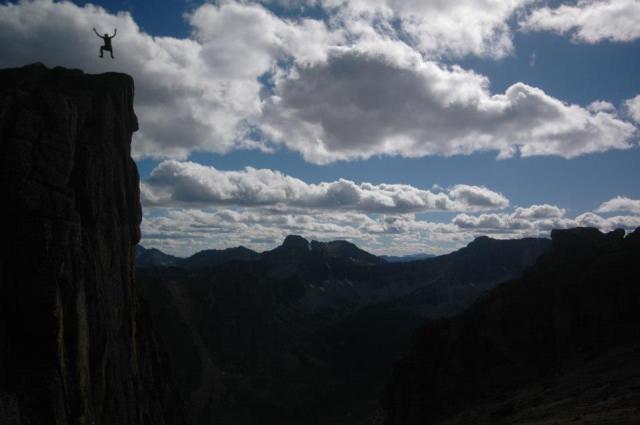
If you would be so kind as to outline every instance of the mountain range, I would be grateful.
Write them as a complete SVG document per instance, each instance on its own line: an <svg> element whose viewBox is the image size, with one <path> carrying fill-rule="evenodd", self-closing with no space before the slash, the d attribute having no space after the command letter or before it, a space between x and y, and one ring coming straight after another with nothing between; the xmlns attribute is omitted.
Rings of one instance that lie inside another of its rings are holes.
<svg viewBox="0 0 640 425"><path fill-rule="evenodd" d="M224 263L237 260L246 261L258 260L260 253L242 246L218 250L214 249L203 250L185 258L175 256L167 254L156 248L146 248L141 245L136 245L136 264L138 268L161 267L173 266L192 269L214 267ZM338 256L348 256L350 249L357 259L359 255L366 261L380 262L380 258L388 263L417 261L435 257L435 255L422 253L399 256L382 255L376 260L373 255L361 250L354 245L346 241L334 241L327 243L312 241L310 249L320 249ZM290 237L295 238L295 234Z"/></svg>
<svg viewBox="0 0 640 425"><path fill-rule="evenodd" d="M480 296L501 282L517 276L540 256L549 245L548 239L496 240L484 237L453 253L425 260L390 263L346 241L318 242L291 235L276 249L257 254L245 249L201 252L170 267L141 268L138 272L138 282L175 365L179 363L178 382L187 398L187 411L192 412L196 424L307 423L351 423L376 408L380 392L390 376L394 360L410 346L412 331L428 318L448 316L462 310Z"/></svg>

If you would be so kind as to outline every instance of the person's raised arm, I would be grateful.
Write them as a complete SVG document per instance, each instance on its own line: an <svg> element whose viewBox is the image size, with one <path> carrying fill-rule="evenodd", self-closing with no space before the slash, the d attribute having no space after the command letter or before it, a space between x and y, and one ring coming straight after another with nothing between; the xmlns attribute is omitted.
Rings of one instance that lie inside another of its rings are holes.
<svg viewBox="0 0 640 425"><path fill-rule="evenodd" d="M116 36L117 32L117 28L114 28L114 32L112 36L110 37L113 38Z"/></svg>
<svg viewBox="0 0 640 425"><path fill-rule="evenodd" d="M98 37L102 38L102 37L97 31L94 26L93 30Z"/></svg>

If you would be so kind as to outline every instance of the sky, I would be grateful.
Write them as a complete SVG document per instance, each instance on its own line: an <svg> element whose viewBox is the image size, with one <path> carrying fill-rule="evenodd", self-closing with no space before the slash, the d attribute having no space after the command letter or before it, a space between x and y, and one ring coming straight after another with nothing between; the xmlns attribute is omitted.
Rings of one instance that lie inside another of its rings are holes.
<svg viewBox="0 0 640 425"><path fill-rule="evenodd" d="M481 234L499 238L546 237L552 229L591 225L604 231L640 228L640 0L458 0L285 0L201 2L196 0L63 2L37 0L0 3L0 67L22 66L36 61L95 73L113 71L130 73L136 82L135 107L141 129L133 135L132 150L141 175L142 245L184 257L202 249L243 245L260 251L275 247L290 233L318 240L347 239L376 254L444 253L459 248ZM91 29L110 34L119 29L113 41L115 59L97 57L101 41Z"/></svg>

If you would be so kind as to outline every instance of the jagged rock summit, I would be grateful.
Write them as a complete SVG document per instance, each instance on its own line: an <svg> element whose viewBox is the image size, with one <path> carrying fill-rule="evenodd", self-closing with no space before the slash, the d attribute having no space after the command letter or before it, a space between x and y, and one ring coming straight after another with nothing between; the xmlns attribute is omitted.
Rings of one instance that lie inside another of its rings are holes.
<svg viewBox="0 0 640 425"><path fill-rule="evenodd" d="M4 225L3 243L0 249L0 424L183 424L181 408L143 306L137 297L134 270L134 248L140 237L141 214L138 173L130 155L131 136L139 127L133 108L134 85L131 76L115 73L88 75L81 71L35 65L0 71L0 177L3 181L4 205L0 212Z"/></svg>

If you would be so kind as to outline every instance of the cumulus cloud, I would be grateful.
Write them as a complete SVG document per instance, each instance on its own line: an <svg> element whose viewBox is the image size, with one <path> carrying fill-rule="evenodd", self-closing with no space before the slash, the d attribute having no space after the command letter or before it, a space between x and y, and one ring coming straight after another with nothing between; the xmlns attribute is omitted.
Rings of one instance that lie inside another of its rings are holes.
<svg viewBox="0 0 640 425"><path fill-rule="evenodd" d="M640 124L640 95L638 95L633 98L625 101L626 108L629 115L635 122Z"/></svg>
<svg viewBox="0 0 640 425"><path fill-rule="evenodd" d="M579 0L575 5L562 5L556 8L544 7L536 9L521 22L521 26L524 30L541 31L550 31L560 34L571 34L572 40L576 42L597 43L605 40L617 42L628 42L640 38L640 3L636 0Z"/></svg>
<svg viewBox="0 0 640 425"><path fill-rule="evenodd" d="M620 196L618 196L603 203L602 203L596 211L600 213L620 212L622 211L640 214L640 200L636 200Z"/></svg>
<svg viewBox="0 0 640 425"><path fill-rule="evenodd" d="M346 28L350 33L367 41L377 36L371 30L375 28L385 36L400 38L428 57L437 57L444 56L457 57L472 55L498 58L506 56L513 51L512 34L508 21L520 9L534 1L530 0L468 0L446 1L396 0L378 0L374 1L356 0L320 0L318 3L330 12L334 23Z"/></svg>
<svg viewBox="0 0 640 425"><path fill-rule="evenodd" d="M594 113L603 112L614 113L617 111L616 110L615 106L611 103L607 101L598 100L589 104L587 107L588 110Z"/></svg>
<svg viewBox="0 0 640 425"><path fill-rule="evenodd" d="M611 231L617 229L623 229L627 231L631 231L639 227L640 227L640 216L633 215L631 216L614 216L605 218L597 214L590 212L577 216L574 222L577 226L586 227L593 227L598 228L603 231ZM576 226L568 226L572 228Z"/></svg>
<svg viewBox="0 0 640 425"><path fill-rule="evenodd" d="M278 60L292 56L301 64L322 59L328 46L333 44L332 37L339 37L338 33L329 34L323 21L303 19L294 22L280 19L260 6L227 1L219 5L205 4L186 17L192 29L192 38L154 37L141 30L128 13L110 14L103 9L89 4L81 8L69 2L54 2L50 0L27 0L19 3L0 5L0 67L17 66L40 60L51 66L59 65L80 68L88 72L120 71L131 74L136 82L136 107L141 129L135 136L134 153L147 156L185 158L194 150L221 152L245 148L266 148L261 144L246 137L254 128L252 122L261 110L260 94L263 88L257 77L273 71ZM93 33L92 26L104 33L118 27L118 34L114 41L115 60L97 58L99 41Z"/></svg>
<svg viewBox="0 0 640 425"><path fill-rule="evenodd" d="M309 5L324 8L324 19L277 17L261 4L228 0L200 5L185 17L192 32L188 38L155 37L142 31L128 13L110 14L100 7L47 0L28 0L0 5L0 66L17 66L38 60L53 65L81 68L88 72L124 71L136 78L136 105L141 129L135 136L134 155L185 160L193 150L224 153L242 148L272 151L280 145L301 153L307 160L320 163L381 155L413 156L467 154L491 149L501 156L558 155L569 158L582 154L630 147L634 127L609 111L587 109L565 103L537 89L518 82L502 94L491 94L487 77L459 67L439 64L440 58L470 55L501 57L513 51L508 20L531 2L527 0L466 0L455 2L329 0L311 1ZM114 61L97 58L99 42L90 28L106 31L118 27Z"/></svg>
<svg viewBox="0 0 640 425"><path fill-rule="evenodd" d="M589 153L632 147L635 127L610 113L600 112L594 113L577 105L564 103L540 90L519 82L508 88L504 94L490 94L488 78L455 66L446 67L424 59L409 49L370 48L366 51L355 49L343 49L331 52L327 61L300 69L297 77L282 81L276 88L276 96L268 100L264 110L264 130L275 140L302 153L307 160L319 163L385 154L411 156L469 154L482 151L497 151L502 158L514 156L555 155L570 158Z"/></svg>
<svg viewBox="0 0 640 425"><path fill-rule="evenodd" d="M465 214L458 214L452 221L455 225L462 229L473 230L480 231L484 233L491 233L502 232L511 233L523 231L538 231L540 220L533 220L529 218L525 218L517 217L513 214L483 214L476 216ZM558 221L554 223L557 228Z"/></svg>
<svg viewBox="0 0 640 425"><path fill-rule="evenodd" d="M513 218L534 219L539 219L560 218L565 216L566 210L553 205L545 204L540 205L532 205L528 207L524 208L521 207L517 208L513 214Z"/></svg>
<svg viewBox="0 0 640 425"><path fill-rule="evenodd" d="M554 229L560 229L578 227L596 227L603 231L609 231L620 228L631 231L640 226L640 216L633 215L625 216L603 217L593 212L583 213L574 218L565 217L565 210L552 205L534 205L527 208L520 208L510 214L504 213L481 214L479 215L459 214L453 218L452 223L462 229L483 233L509 235L518 237L530 235L543 235Z"/></svg>
<svg viewBox="0 0 640 425"><path fill-rule="evenodd" d="M509 205L508 199L501 194L481 186L457 184L445 192L436 193L404 184L385 184L357 183L344 179L316 184L311 184L274 170L248 167L241 171L225 171L191 162L168 160L159 164L151 173L149 178L140 185L143 202L147 205L223 205L246 206L276 206L281 204L288 208L325 209L359 211L374 213L394 212L398 213L434 211L474 211L504 209Z"/></svg>

